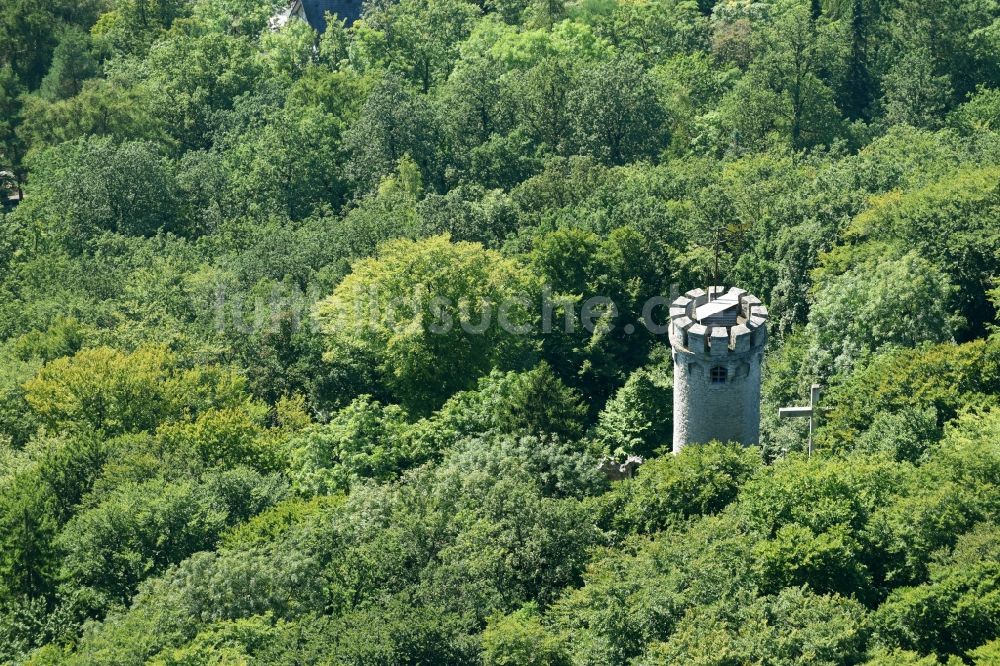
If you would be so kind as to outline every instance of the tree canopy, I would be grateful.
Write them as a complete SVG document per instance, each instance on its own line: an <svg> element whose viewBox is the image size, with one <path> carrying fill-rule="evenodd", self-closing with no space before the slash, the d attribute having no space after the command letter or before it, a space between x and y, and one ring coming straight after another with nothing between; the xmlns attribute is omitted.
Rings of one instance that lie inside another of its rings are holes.
<svg viewBox="0 0 1000 666"><path fill-rule="evenodd" d="M989 0L377 0L353 22L329 15L323 35L299 19L272 27L283 0L0 0L0 664L538 665L985 665L1000 661L1000 4ZM671 454L674 363L663 325L677 293L722 282L757 294L769 309L759 447L708 441ZM778 408L805 402L813 382L824 385L810 457L805 422L778 419Z"/></svg>

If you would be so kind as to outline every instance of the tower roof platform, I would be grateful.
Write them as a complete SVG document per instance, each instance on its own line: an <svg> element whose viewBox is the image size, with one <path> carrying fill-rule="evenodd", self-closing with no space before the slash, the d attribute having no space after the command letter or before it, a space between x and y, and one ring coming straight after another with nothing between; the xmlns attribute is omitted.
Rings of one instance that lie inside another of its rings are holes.
<svg viewBox="0 0 1000 666"><path fill-rule="evenodd" d="M761 348L766 341L766 322L768 318L768 311L758 298L741 289L712 286L708 290L698 289L692 290L673 302L670 309L671 323L670 335L672 346L677 350L689 353L718 355L727 350L736 353L742 353Z"/></svg>
<svg viewBox="0 0 1000 666"><path fill-rule="evenodd" d="M706 326L732 326L737 324L741 311L738 293L728 292L727 293L696 308L694 319Z"/></svg>

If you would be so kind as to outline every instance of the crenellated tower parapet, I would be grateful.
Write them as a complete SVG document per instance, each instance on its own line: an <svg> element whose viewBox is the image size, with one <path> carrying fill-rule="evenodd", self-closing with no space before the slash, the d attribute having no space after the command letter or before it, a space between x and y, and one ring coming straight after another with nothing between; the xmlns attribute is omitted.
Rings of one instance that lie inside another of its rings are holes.
<svg viewBox="0 0 1000 666"><path fill-rule="evenodd" d="M745 445L757 444L759 439L761 367L767 339L768 310L758 298L741 289L714 286L707 289L693 289L675 300L671 305L669 334L674 360L674 423L673 446L675 453L687 444L714 440L738 442Z"/></svg>

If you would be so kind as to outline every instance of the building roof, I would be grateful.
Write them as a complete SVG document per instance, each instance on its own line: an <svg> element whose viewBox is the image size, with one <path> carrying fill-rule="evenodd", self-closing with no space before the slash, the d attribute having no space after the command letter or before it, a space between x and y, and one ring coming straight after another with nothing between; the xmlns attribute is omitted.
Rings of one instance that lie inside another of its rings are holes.
<svg viewBox="0 0 1000 666"><path fill-rule="evenodd" d="M695 319L702 324L708 326L732 326L737 324L740 311L740 304L738 294L727 293L698 307L695 312Z"/></svg>
<svg viewBox="0 0 1000 666"><path fill-rule="evenodd" d="M336 14L340 19L346 19L347 25L350 25L362 15L362 0L296 0L301 6L307 21L321 35L327 28L325 13Z"/></svg>

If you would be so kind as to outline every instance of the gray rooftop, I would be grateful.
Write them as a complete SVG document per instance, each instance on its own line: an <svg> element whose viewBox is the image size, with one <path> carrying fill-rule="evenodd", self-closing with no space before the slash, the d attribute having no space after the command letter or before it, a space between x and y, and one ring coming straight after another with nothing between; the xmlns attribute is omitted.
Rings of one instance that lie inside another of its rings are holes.
<svg viewBox="0 0 1000 666"><path fill-rule="evenodd" d="M741 311L739 295L729 292L696 308L694 318L700 323L707 326L733 326L737 324Z"/></svg>
<svg viewBox="0 0 1000 666"><path fill-rule="evenodd" d="M347 25L350 25L362 15L362 0L300 0L308 22L315 30L321 34L325 31L327 26L325 16L327 12L335 14L341 19L346 19Z"/></svg>

